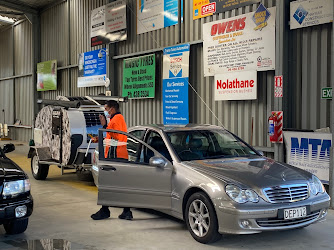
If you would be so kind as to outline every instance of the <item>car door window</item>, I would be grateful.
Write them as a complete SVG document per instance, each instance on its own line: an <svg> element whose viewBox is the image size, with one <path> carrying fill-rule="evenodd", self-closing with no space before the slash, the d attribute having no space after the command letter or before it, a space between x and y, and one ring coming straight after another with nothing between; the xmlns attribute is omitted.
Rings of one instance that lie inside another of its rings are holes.
<svg viewBox="0 0 334 250"><path fill-rule="evenodd" d="M133 135L137 138L141 140L143 140L144 135L146 130L135 130L128 133L132 135Z"/></svg>
<svg viewBox="0 0 334 250"><path fill-rule="evenodd" d="M99 132L99 159L106 161L115 161L128 162L142 164L144 163L147 164L149 163L149 159L155 155L154 152L138 141L134 134L133 137L124 135L125 134L114 132Z"/></svg>
<svg viewBox="0 0 334 250"><path fill-rule="evenodd" d="M165 143L159 133L152 131L151 131L148 136L147 139L147 144L149 145L156 150L168 160L172 163L172 159L168 150ZM147 161L147 159L151 157L150 156L149 151L147 152L143 152L145 153L144 157L146 163Z"/></svg>

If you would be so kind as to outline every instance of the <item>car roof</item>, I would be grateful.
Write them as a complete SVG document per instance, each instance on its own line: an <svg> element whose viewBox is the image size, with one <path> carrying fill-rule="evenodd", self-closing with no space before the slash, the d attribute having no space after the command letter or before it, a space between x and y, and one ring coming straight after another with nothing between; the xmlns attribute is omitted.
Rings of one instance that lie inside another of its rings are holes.
<svg viewBox="0 0 334 250"><path fill-rule="evenodd" d="M161 130L167 132L183 131L198 130L202 130L221 129L225 130L225 128L224 127L208 124L197 124L177 125L173 125L153 124L149 124L147 125L143 125L130 127L129 129L131 130L142 129L146 129Z"/></svg>

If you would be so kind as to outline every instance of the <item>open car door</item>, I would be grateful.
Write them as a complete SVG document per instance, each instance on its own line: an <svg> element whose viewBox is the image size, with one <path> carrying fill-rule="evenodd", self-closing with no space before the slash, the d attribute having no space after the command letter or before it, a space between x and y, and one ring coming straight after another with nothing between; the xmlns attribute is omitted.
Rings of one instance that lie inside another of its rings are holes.
<svg viewBox="0 0 334 250"><path fill-rule="evenodd" d="M161 209L171 209L171 180L173 168L172 164L158 152L141 140L130 134L115 130L99 129L99 161L98 166L99 170L98 183L98 204L101 205L119 207L131 207Z"/></svg>

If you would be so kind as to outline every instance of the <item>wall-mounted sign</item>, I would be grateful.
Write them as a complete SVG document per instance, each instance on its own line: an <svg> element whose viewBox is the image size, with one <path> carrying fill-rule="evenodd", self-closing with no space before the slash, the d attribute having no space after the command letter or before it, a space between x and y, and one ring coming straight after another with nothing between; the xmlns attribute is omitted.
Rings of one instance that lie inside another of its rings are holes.
<svg viewBox="0 0 334 250"><path fill-rule="evenodd" d="M79 61L78 65L79 71L78 76L78 87L105 86L106 80L106 54L104 50L96 50L92 51L79 54Z"/></svg>
<svg viewBox="0 0 334 250"><path fill-rule="evenodd" d="M332 133L296 132L292 132L284 131L284 138L286 146L287 163L294 166L305 170L310 172L315 175L323 181L328 183L329 179L330 150L332 143Z"/></svg>
<svg viewBox="0 0 334 250"><path fill-rule="evenodd" d="M50 60L52 61L48 61L42 62L37 64L37 91L41 91L56 90L57 88L57 61L55 60Z"/></svg>
<svg viewBox="0 0 334 250"><path fill-rule="evenodd" d="M275 76L275 97L283 97L283 77L282 75L280 76Z"/></svg>
<svg viewBox="0 0 334 250"><path fill-rule="evenodd" d="M137 34L141 34L147 32L178 24L178 0L136 0L137 4ZM181 7L181 13L183 13L182 6Z"/></svg>
<svg viewBox="0 0 334 250"><path fill-rule="evenodd" d="M123 82L122 95L123 97L127 96L131 99L154 98L155 96L155 71L156 67L155 60L155 54L151 54L149 55L143 56L124 60L123 65Z"/></svg>
<svg viewBox="0 0 334 250"><path fill-rule="evenodd" d="M104 6L102 6L91 11L91 46L95 46L103 44L107 44L113 42L122 41L127 39L126 24L126 0L120 0L118 1L112 2Z"/></svg>
<svg viewBox="0 0 334 250"><path fill-rule="evenodd" d="M163 65L163 89L162 93L163 97L163 123L171 125L172 124L177 124L181 125L189 123L189 115L188 92L189 66L189 58L190 44L181 45L170 47L164 48Z"/></svg>
<svg viewBox="0 0 334 250"><path fill-rule="evenodd" d="M290 2L290 29L295 29L300 28L317 25L326 23L333 22L333 0L299 0L301 1Z"/></svg>
<svg viewBox="0 0 334 250"><path fill-rule="evenodd" d="M326 88L322 88L321 93L321 98L324 99L332 99L333 91L332 93L332 88L330 87L324 87Z"/></svg>
<svg viewBox="0 0 334 250"><path fill-rule="evenodd" d="M245 71L243 72L235 72L231 73L219 74L215 75L215 100L248 100L257 99L257 71Z"/></svg>
<svg viewBox="0 0 334 250"><path fill-rule="evenodd" d="M245 71L249 70L266 71L275 69L275 25L276 7L266 9L261 3L257 10L258 11L230 18L203 24L204 76L212 76L219 73L224 73L236 71Z"/></svg>
<svg viewBox="0 0 334 250"><path fill-rule="evenodd" d="M200 18L208 16L217 13L221 13L230 10L253 4L260 2L260 0L193 0L193 18L194 20Z"/></svg>

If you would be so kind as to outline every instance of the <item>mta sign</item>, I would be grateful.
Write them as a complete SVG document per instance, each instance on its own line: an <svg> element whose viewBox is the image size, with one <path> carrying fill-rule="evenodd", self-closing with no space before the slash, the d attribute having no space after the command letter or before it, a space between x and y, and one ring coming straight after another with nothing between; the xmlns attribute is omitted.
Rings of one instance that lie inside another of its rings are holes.
<svg viewBox="0 0 334 250"><path fill-rule="evenodd" d="M294 155L304 156L304 157L308 158L310 153L311 153L311 159L314 160L320 159L325 160L330 159L330 157L331 140L326 140L310 138L301 138L291 137L291 154Z"/></svg>
<svg viewBox="0 0 334 250"><path fill-rule="evenodd" d="M286 147L286 163L310 172L320 178L325 183L329 181L329 174L330 156L332 148L332 134L330 133L302 132L290 131L286 131L283 133Z"/></svg>

